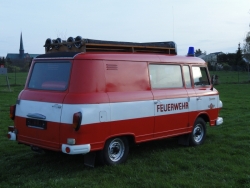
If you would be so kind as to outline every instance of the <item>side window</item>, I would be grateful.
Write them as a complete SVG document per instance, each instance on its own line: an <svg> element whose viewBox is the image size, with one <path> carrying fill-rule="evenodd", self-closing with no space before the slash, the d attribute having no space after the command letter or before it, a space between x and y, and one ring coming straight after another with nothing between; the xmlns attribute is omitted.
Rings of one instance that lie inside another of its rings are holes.
<svg viewBox="0 0 250 188"><path fill-rule="evenodd" d="M190 72L189 66L183 66L183 72L185 81L185 85L187 89L188 88L192 87L191 83Z"/></svg>
<svg viewBox="0 0 250 188"><path fill-rule="evenodd" d="M206 85L210 85L209 78L208 80L208 75L206 67L192 67L193 76L194 84L195 86Z"/></svg>
<svg viewBox="0 0 250 188"><path fill-rule="evenodd" d="M151 86L153 88L159 88L157 89L166 88L178 88L183 87L182 77L181 72L181 67L178 65L166 65L150 64L149 67L150 76Z"/></svg>

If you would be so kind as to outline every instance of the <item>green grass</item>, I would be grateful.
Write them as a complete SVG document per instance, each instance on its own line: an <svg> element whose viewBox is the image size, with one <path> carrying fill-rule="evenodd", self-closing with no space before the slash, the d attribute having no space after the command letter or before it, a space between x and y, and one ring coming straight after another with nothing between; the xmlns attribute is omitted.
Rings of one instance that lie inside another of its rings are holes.
<svg viewBox="0 0 250 188"><path fill-rule="evenodd" d="M210 71L210 75L218 75L219 77L219 82L220 84L235 83L250 83L250 73L246 72L243 72L239 71L241 72L231 71Z"/></svg>
<svg viewBox="0 0 250 188"><path fill-rule="evenodd" d="M26 72L17 72L19 73L14 74L16 73L9 73L7 74L9 83L11 87L12 86L20 85L24 86L26 79L28 73ZM9 91L7 84L6 77L6 75L0 75L0 92L1 90L4 91ZM12 87L11 88L12 90Z"/></svg>
<svg viewBox="0 0 250 188"><path fill-rule="evenodd" d="M14 124L9 118L9 105L14 104L19 93L23 86L11 86L12 92L4 91L5 86L0 86L0 178L0 187L109 187L191 187L250 187L250 89L250 84L221 84L216 86L220 93L220 98L223 103L223 108L219 114L224 118L224 122L221 126L215 127L207 127L207 136L204 144L197 147L186 147L178 145L176 138L156 141L145 143L131 148L128 160L125 164L114 166L98 166L91 168L84 166L83 161L83 156L79 155L75 156L71 156L60 153L56 153L38 154L31 151L29 147L23 145L19 145L13 141L9 141L6 136L7 132L7 127Z"/></svg>

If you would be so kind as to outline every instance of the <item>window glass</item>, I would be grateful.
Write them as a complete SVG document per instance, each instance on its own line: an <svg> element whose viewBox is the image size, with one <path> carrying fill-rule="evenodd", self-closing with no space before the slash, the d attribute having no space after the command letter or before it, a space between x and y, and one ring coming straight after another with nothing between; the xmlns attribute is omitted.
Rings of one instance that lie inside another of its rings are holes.
<svg viewBox="0 0 250 188"><path fill-rule="evenodd" d="M150 64L149 67L150 74L151 86L153 88L176 88L183 87L183 85L181 73L181 67L178 65L162 65Z"/></svg>
<svg viewBox="0 0 250 188"><path fill-rule="evenodd" d="M189 88L191 87L190 70L188 66L183 66L183 71L185 82L186 87Z"/></svg>
<svg viewBox="0 0 250 188"><path fill-rule="evenodd" d="M193 76L194 84L195 86L206 85L210 85L210 82L209 81L206 67L192 67Z"/></svg>
<svg viewBox="0 0 250 188"><path fill-rule="evenodd" d="M45 90L52 90L63 91L67 89L71 67L71 63L68 61L61 61L59 62L37 62L34 64L32 72L31 77L28 84L28 88L34 89Z"/></svg>

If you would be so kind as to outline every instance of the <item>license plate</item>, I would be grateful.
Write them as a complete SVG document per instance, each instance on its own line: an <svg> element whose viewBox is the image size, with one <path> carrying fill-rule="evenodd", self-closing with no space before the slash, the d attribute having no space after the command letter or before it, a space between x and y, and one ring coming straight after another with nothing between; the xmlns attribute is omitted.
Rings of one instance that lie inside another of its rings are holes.
<svg viewBox="0 0 250 188"><path fill-rule="evenodd" d="M40 129L46 129L47 127L47 122L42 120L31 119L27 118L26 121L26 126Z"/></svg>

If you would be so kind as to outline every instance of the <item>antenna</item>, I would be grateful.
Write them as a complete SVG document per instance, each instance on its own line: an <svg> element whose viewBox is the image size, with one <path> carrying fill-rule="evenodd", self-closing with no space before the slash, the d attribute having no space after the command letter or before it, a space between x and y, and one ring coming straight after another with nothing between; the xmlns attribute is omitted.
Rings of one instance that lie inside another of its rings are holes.
<svg viewBox="0 0 250 188"><path fill-rule="evenodd" d="M172 9L173 19L173 42L174 40L174 7L172 5Z"/></svg>

